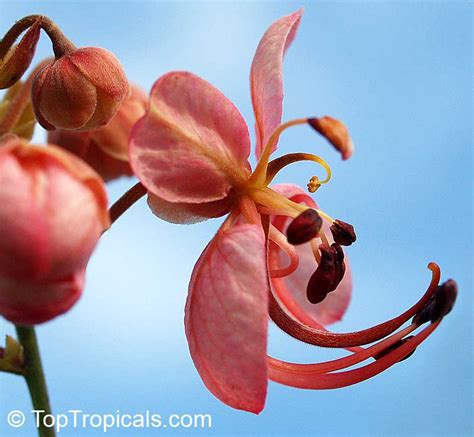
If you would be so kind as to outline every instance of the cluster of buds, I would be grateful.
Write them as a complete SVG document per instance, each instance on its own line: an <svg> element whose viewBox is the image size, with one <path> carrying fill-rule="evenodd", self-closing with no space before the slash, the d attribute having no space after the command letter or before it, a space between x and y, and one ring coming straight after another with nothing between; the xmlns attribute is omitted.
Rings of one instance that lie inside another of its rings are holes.
<svg viewBox="0 0 474 437"><path fill-rule="evenodd" d="M128 161L128 137L135 122L145 113L147 97L138 87L131 87L119 62L110 51L96 47L77 48L49 18L41 15L32 15L17 21L0 41L0 89L8 90L0 103L0 209L0 231L3 236L0 242L0 315L18 325L31 325L47 321L67 311L79 298L83 289L86 265L101 235L110 223L104 181L132 173ZM51 39L54 57L38 64L23 82L22 77L31 66L42 30ZM41 146L29 144L36 121L49 132L47 144Z"/></svg>
<svg viewBox="0 0 474 437"><path fill-rule="evenodd" d="M107 124L117 112L121 104L129 95L130 87L124 72L119 62L112 53L104 49L95 47L76 48L50 19L44 16L33 15L19 20L7 33L0 43L0 89L9 88L20 79L32 61L41 30L45 31L52 41L55 59L37 72L32 82L32 99L36 116L41 125L49 131L58 128L78 130L89 130L98 128ZM27 29L26 33L17 45L13 45L20 34Z"/></svg>

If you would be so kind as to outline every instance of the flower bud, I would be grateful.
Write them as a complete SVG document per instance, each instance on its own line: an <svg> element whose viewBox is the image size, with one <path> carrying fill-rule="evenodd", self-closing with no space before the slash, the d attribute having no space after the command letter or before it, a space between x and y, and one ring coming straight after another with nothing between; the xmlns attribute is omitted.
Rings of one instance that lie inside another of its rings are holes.
<svg viewBox="0 0 474 437"><path fill-rule="evenodd" d="M9 124L9 110L17 104L17 100L22 98L21 93L25 92L24 88L26 85L22 81L18 81L11 87L7 91L0 102L0 136L5 132L12 133L27 140L31 139L33 135L36 123L30 97L16 118Z"/></svg>
<svg viewBox="0 0 474 437"><path fill-rule="evenodd" d="M40 22L38 21L31 26L20 41L18 45L10 47L3 59L0 59L0 89L5 89L14 85L22 76L29 66L33 58L41 29Z"/></svg>
<svg viewBox="0 0 474 437"><path fill-rule="evenodd" d="M0 315L16 324L29 325L45 322L69 310L82 293L86 265L99 237L109 224L106 192L100 177L88 166L76 157L54 146L48 147L29 145L13 135L6 135L0 139L0 236Z"/></svg>
<svg viewBox="0 0 474 437"><path fill-rule="evenodd" d="M95 169L105 181L111 180L124 175L132 175L133 173L128 162L128 138L134 124L146 113L147 97L145 93L137 87L133 86L130 97L123 102L114 118L105 126L93 131L83 132L59 129L48 133L48 142L64 148L80 157Z"/></svg>
<svg viewBox="0 0 474 437"><path fill-rule="evenodd" d="M32 98L36 116L40 124L47 130L53 130L57 128L86 131L98 128L107 124L115 115L124 99L129 95L130 87L120 63L111 52L101 48L91 47L85 47L68 52L48 65L34 77L32 92Z"/></svg>

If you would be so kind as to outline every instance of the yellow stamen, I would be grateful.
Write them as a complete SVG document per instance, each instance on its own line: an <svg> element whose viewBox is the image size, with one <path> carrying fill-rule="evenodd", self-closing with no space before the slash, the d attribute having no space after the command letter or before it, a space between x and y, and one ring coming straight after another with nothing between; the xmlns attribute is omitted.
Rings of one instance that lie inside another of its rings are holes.
<svg viewBox="0 0 474 437"><path fill-rule="evenodd" d="M283 131L290 127L303 124L307 124L307 118L302 119L297 119L286 122L281 125L273 132L264 148L259 160L256 168L249 181L252 185L257 186L263 186L266 180L267 168L270 156L274 147L277 143L280 136Z"/></svg>
<svg viewBox="0 0 474 437"><path fill-rule="evenodd" d="M296 203L268 188L264 187L265 188L257 188L249 190L248 194L254 201L258 207L261 206L268 208L268 210L277 210L283 212L283 215L294 218L309 208L307 205ZM320 215L331 223L334 221L329 215L317 208L312 208L320 214Z"/></svg>
<svg viewBox="0 0 474 437"><path fill-rule="evenodd" d="M310 161L315 162L321 165L326 171L326 178L321 181L318 177L314 176L311 178L310 183L314 180L314 185L316 185L316 180L319 185L314 191L309 192L314 192L322 184L328 183L331 178L331 170L329 166L323 159L318 156L312 154L304 153L291 153L275 159L268 163L265 185L269 185L278 172L280 171L285 167L293 163L303 161Z"/></svg>
<svg viewBox="0 0 474 437"><path fill-rule="evenodd" d="M317 176L313 176L310 180L307 186L309 192L312 193L316 192L320 187L323 182L321 182Z"/></svg>

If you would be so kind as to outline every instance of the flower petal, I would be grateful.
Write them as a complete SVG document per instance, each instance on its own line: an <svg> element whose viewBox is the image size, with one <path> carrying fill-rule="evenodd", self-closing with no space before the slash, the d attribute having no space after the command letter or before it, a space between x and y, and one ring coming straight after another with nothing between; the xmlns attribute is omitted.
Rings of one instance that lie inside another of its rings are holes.
<svg viewBox="0 0 474 437"><path fill-rule="evenodd" d="M182 203L169 202L150 193L148 195L148 204L153 213L158 217L169 222L177 224L192 224L207 220L207 219L220 217L229 212L231 207L230 199L226 198L212 202L202 203Z"/></svg>
<svg viewBox="0 0 474 437"><path fill-rule="evenodd" d="M268 287L266 263L265 237L262 229L255 225L245 224L237 224L228 229L222 228L207 247L196 264L191 279L185 317L186 333L192 357L196 367L208 389L223 402L235 408L257 413L263 409L267 391L267 368L266 359L268 312Z"/></svg>
<svg viewBox="0 0 474 437"><path fill-rule="evenodd" d="M349 304L352 290L352 277L349 262L346 255L346 271L343 279L336 289L327 296L323 302L315 305L309 302L306 295L306 289L309 279L316 268L316 262L309 243L295 246L299 259L298 268L289 276L282 278L272 278L272 286L279 289L284 294L291 296L294 301L294 307L303 313L293 315L304 323L303 318L309 315L313 320L323 325L328 325L337 321L341 320ZM303 203L316 208L315 202L304 190L296 185L288 184L272 185L273 190L298 203ZM270 247L270 261L271 265L279 266L287 264L286 255L273 243ZM283 232L290 222L280 216L272 219L272 223ZM322 230L326 233L329 243L333 242L328 222L324 219Z"/></svg>
<svg viewBox="0 0 474 437"><path fill-rule="evenodd" d="M258 159L272 132L281 124L283 95L283 58L286 51L294 39L303 13L303 8L276 21L267 30L260 42L253 60L250 77L252 101L256 122L255 126L257 139L256 154Z"/></svg>
<svg viewBox="0 0 474 437"><path fill-rule="evenodd" d="M244 182L248 175L248 158L250 147L250 140L247 127L239 111L221 92L199 77L187 72L172 72L161 77L155 84L151 92L149 111L135 126L132 132L130 142L130 163L135 173L149 191L167 201L196 203L216 201L226 197L231 188Z"/></svg>

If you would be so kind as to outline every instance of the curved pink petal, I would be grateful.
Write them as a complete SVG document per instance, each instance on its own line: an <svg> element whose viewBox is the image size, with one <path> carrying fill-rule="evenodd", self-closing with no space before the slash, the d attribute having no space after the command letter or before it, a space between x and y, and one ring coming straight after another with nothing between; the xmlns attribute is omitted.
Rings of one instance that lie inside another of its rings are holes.
<svg viewBox="0 0 474 437"><path fill-rule="evenodd" d="M227 198L212 202L202 203L179 203L169 202L159 197L149 193L147 202L153 213L158 217L171 223L182 224L192 224L207 220L207 219L221 217L230 211L231 207L231 199Z"/></svg>
<svg viewBox="0 0 474 437"><path fill-rule="evenodd" d="M250 147L250 140L247 126L238 110L221 92L199 77L187 72L172 72L161 77L155 84L151 92L149 109L145 116L135 125L130 138L130 162L134 172L149 191L169 202L189 202L194 203L215 201L225 198L232 187L243 183L248 177L248 159Z"/></svg>
<svg viewBox="0 0 474 437"><path fill-rule="evenodd" d="M192 358L207 388L217 397L231 407L257 413L263 409L267 390L267 366L266 359L268 312L268 287L266 263L265 237L262 229L255 225L245 224L238 224L228 229L222 228L207 247L196 264L191 279L185 317L186 333Z"/></svg>
<svg viewBox="0 0 474 437"><path fill-rule="evenodd" d="M315 305L310 303L306 296L306 288L310 277L315 270L317 265L309 243L295 246L299 259L298 269L288 276L283 278L272 278L272 286L278 288L283 292L288 293L293 298L295 306L301 311L322 325L328 325L337 321L341 320L349 304L352 290L352 276L349 262L346 254L346 271L343 279L335 291L329 293L323 302ZM303 189L296 185L290 184L272 185L273 190L298 203L304 203L312 207L316 207L315 202ZM284 266L288 264L287 256L273 243L270 247L270 265ZM290 221L281 217L274 217L271 222L284 232ZM323 227L329 242L333 242L328 222L324 219ZM299 320L298 314L294 314Z"/></svg>
<svg viewBox="0 0 474 437"><path fill-rule="evenodd" d="M257 159L273 131L281 124L283 95L283 58L286 51L294 39L303 13L303 8L280 19L272 24L265 33L258 46L253 61L250 74L252 102L256 121L255 125L257 142L256 149Z"/></svg>

